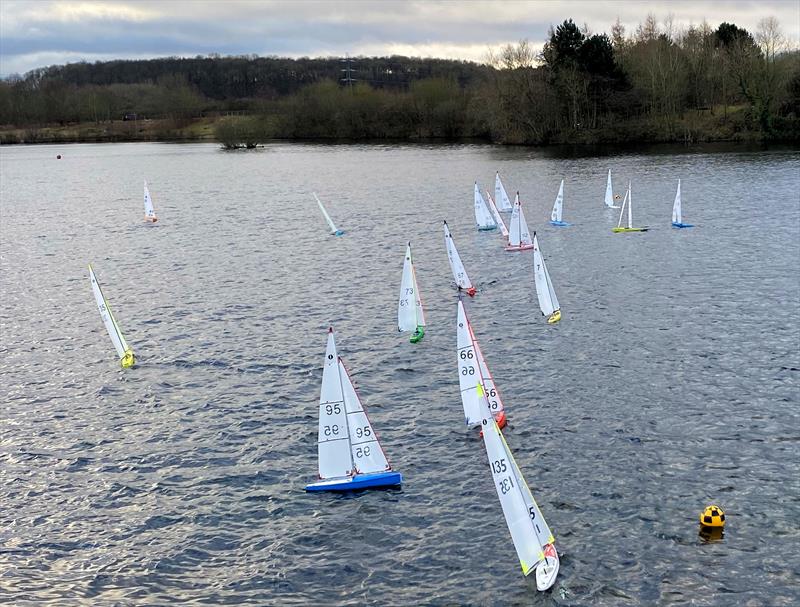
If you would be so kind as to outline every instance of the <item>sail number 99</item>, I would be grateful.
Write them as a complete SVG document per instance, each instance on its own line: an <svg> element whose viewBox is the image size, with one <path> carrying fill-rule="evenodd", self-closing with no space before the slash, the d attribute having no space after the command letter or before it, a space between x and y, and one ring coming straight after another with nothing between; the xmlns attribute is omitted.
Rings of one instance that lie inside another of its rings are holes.
<svg viewBox="0 0 800 607"><path fill-rule="evenodd" d="M475 370L474 366L466 366L461 368L461 374L466 376L470 374L470 376L475 374Z"/></svg>
<svg viewBox="0 0 800 607"><path fill-rule="evenodd" d="M473 359L474 355L473 351L471 350L462 350L460 353L460 358L463 360L469 359Z"/></svg>

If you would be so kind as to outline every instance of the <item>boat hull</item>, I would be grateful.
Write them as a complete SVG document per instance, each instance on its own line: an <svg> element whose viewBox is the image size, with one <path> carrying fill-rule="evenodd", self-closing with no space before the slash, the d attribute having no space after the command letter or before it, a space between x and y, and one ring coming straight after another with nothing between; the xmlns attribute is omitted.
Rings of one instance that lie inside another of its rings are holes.
<svg viewBox="0 0 800 607"><path fill-rule="evenodd" d="M645 232L649 230L648 225L643 227L630 228L624 227L620 227L612 228L612 232L616 233L637 232Z"/></svg>
<svg viewBox="0 0 800 607"><path fill-rule="evenodd" d="M481 231L489 231L496 230L497 228L497 226L478 226L478 230Z"/></svg>
<svg viewBox="0 0 800 607"><path fill-rule="evenodd" d="M561 319L561 314L560 309L555 311L549 316L547 320L548 324L553 324L559 322Z"/></svg>
<svg viewBox="0 0 800 607"><path fill-rule="evenodd" d="M570 223L561 221L555 221L551 220L550 223L551 225L559 227L567 227L571 225Z"/></svg>
<svg viewBox="0 0 800 607"><path fill-rule="evenodd" d="M306 486L306 491L312 492L317 491L333 491L340 492L360 490L374 488L400 486L402 482L402 474L394 471L386 471L386 472L367 474L358 474L352 477L347 477L321 480Z"/></svg>
<svg viewBox="0 0 800 607"><path fill-rule="evenodd" d="M127 350L123 355L121 359L120 358L120 363L122 368L129 368L133 367L136 361L135 356L132 350Z"/></svg>
<svg viewBox="0 0 800 607"><path fill-rule="evenodd" d="M422 340L425 334L424 327L418 326L414 333L411 337L409 341L412 343L417 343Z"/></svg>
<svg viewBox="0 0 800 607"><path fill-rule="evenodd" d="M527 245L528 244L524 245L514 246L509 245L504 248L505 251L510 252L514 252L527 250L531 250L534 248L533 244Z"/></svg>
<svg viewBox="0 0 800 607"><path fill-rule="evenodd" d="M690 228L695 226L693 224L689 224L674 222L672 222L672 227L677 228Z"/></svg>
<svg viewBox="0 0 800 607"><path fill-rule="evenodd" d="M553 586L559 570L560 564L558 556L553 544L547 544L544 549L544 559L536 568L536 576L537 590L544 591Z"/></svg>
<svg viewBox="0 0 800 607"><path fill-rule="evenodd" d="M147 223L151 223L153 224L157 222L158 221L157 217L153 217L145 216L144 221Z"/></svg>
<svg viewBox="0 0 800 607"><path fill-rule="evenodd" d="M342 230L337 230L333 232L331 232L332 235L337 236L341 236L345 234L346 233Z"/></svg>

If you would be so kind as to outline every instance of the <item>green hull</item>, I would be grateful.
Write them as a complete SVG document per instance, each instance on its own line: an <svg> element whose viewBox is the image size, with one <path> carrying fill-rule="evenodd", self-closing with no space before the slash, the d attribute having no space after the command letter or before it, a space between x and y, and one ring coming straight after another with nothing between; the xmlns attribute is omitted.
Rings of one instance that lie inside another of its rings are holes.
<svg viewBox="0 0 800 607"><path fill-rule="evenodd" d="M415 332L410 339L411 344L412 343L416 343L423 339L425 333L424 328L425 327L419 326L418 326Z"/></svg>

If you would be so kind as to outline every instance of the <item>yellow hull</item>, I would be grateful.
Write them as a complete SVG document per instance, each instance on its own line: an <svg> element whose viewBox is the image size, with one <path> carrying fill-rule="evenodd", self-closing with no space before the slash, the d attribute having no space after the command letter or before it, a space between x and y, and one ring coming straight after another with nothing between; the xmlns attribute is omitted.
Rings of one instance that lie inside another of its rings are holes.
<svg viewBox="0 0 800 607"><path fill-rule="evenodd" d="M560 310L556 310L549 316L547 320L548 324L553 324L561 320L561 314Z"/></svg>
<svg viewBox="0 0 800 607"><path fill-rule="evenodd" d="M616 233L627 232L641 232L648 231L649 227L630 228L624 227L615 227L617 228L612 228L612 232Z"/></svg>
<svg viewBox="0 0 800 607"><path fill-rule="evenodd" d="M129 368L135 365L135 356L132 350L127 350L124 354L120 361L122 368Z"/></svg>

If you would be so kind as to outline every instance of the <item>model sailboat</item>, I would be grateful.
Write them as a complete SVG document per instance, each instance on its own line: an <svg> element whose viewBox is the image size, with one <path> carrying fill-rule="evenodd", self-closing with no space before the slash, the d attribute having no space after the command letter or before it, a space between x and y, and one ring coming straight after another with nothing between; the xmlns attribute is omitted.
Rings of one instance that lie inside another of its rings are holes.
<svg viewBox="0 0 800 607"><path fill-rule="evenodd" d="M471 427L480 425L481 417L476 386L481 385L487 399L488 406L499 426L503 428L507 423L502 400L481 351L464 309L463 302L459 300L458 305L457 328L457 358L462 402L466 426Z"/></svg>
<svg viewBox="0 0 800 607"><path fill-rule="evenodd" d="M398 331L415 331L410 339L411 343L418 343L424 336L425 318L412 259L411 246L409 241L406 251L398 307Z"/></svg>
<svg viewBox="0 0 800 607"><path fill-rule="evenodd" d="M638 227L633 227L632 222L632 193L631 184L629 181L629 186L622 204L617 227L611 229L614 233L625 232L643 232L648 231L649 227L648 226ZM627 206L627 227L622 226L623 215L625 212Z"/></svg>
<svg viewBox="0 0 800 607"><path fill-rule="evenodd" d="M480 192L477 182L474 183L474 207L475 217L478 229L482 231L497 229L497 224L494 218Z"/></svg>
<svg viewBox="0 0 800 607"><path fill-rule="evenodd" d="M402 483L402 475L391 468L343 363L337 353L333 331L329 329L319 406L318 459L319 481L306 486L306 491L346 491L378 487L398 486Z"/></svg>
<svg viewBox="0 0 800 607"><path fill-rule="evenodd" d="M519 197L519 193L517 192L513 209L509 230L508 243L504 250L509 251L521 251L533 248L533 244L520 202Z"/></svg>
<svg viewBox="0 0 800 607"><path fill-rule="evenodd" d="M495 201L500 211L511 211L513 207L499 175L499 172L496 172L495 187Z"/></svg>
<svg viewBox="0 0 800 607"><path fill-rule="evenodd" d="M566 227L570 225L569 223L562 221L564 189L564 180L562 179L559 189L551 214L551 225L562 227Z"/></svg>
<svg viewBox="0 0 800 607"><path fill-rule="evenodd" d="M478 383L474 388L481 418L482 433L493 479L507 525L524 575L529 575L532 571L536 572L537 590L544 591L551 587L554 583L558 573L560 561L554 545L555 540L499 428L490 411L486 395L482 385Z"/></svg>
<svg viewBox="0 0 800 607"><path fill-rule="evenodd" d="M676 228L689 228L693 227L693 224L686 224L682 222L681 195L681 183L679 178L673 206L672 217L672 226Z"/></svg>
<svg viewBox="0 0 800 607"><path fill-rule="evenodd" d="M558 322L561 318L560 306L553 287L551 279L539 247L536 234L535 232L533 237L534 257L534 277L537 296L542 314L547 317L547 323L552 324Z"/></svg>
<svg viewBox="0 0 800 607"><path fill-rule="evenodd" d="M110 307L102 292L91 265L89 263L89 276L93 292L102 320L120 359L120 363L123 368L131 368L135 363L135 356L132 350L127 343L112 312Z"/></svg>
<svg viewBox="0 0 800 607"><path fill-rule="evenodd" d="M454 243L446 221L443 221L443 225L446 247L449 261L456 285L459 291L464 291L472 298L476 293L476 289L472 284L467 274Z"/></svg>
<svg viewBox="0 0 800 607"><path fill-rule="evenodd" d="M614 205L613 192L611 176L611 168L608 171L606 191L605 192L605 205L610 208L620 208Z"/></svg>
<svg viewBox="0 0 800 607"><path fill-rule="evenodd" d="M146 222L154 223L158 221L154 208L152 200L146 180L144 182L144 218Z"/></svg>
<svg viewBox="0 0 800 607"><path fill-rule="evenodd" d="M500 229L501 233L504 237L508 237L508 230L503 219L499 212L495 203L487 189L486 193L487 197L488 205L497 224Z"/></svg>
<svg viewBox="0 0 800 607"><path fill-rule="evenodd" d="M337 228L333 221L320 200L314 192L313 194L314 197L330 228L331 232L330 233L335 236L342 236L345 232Z"/></svg>

